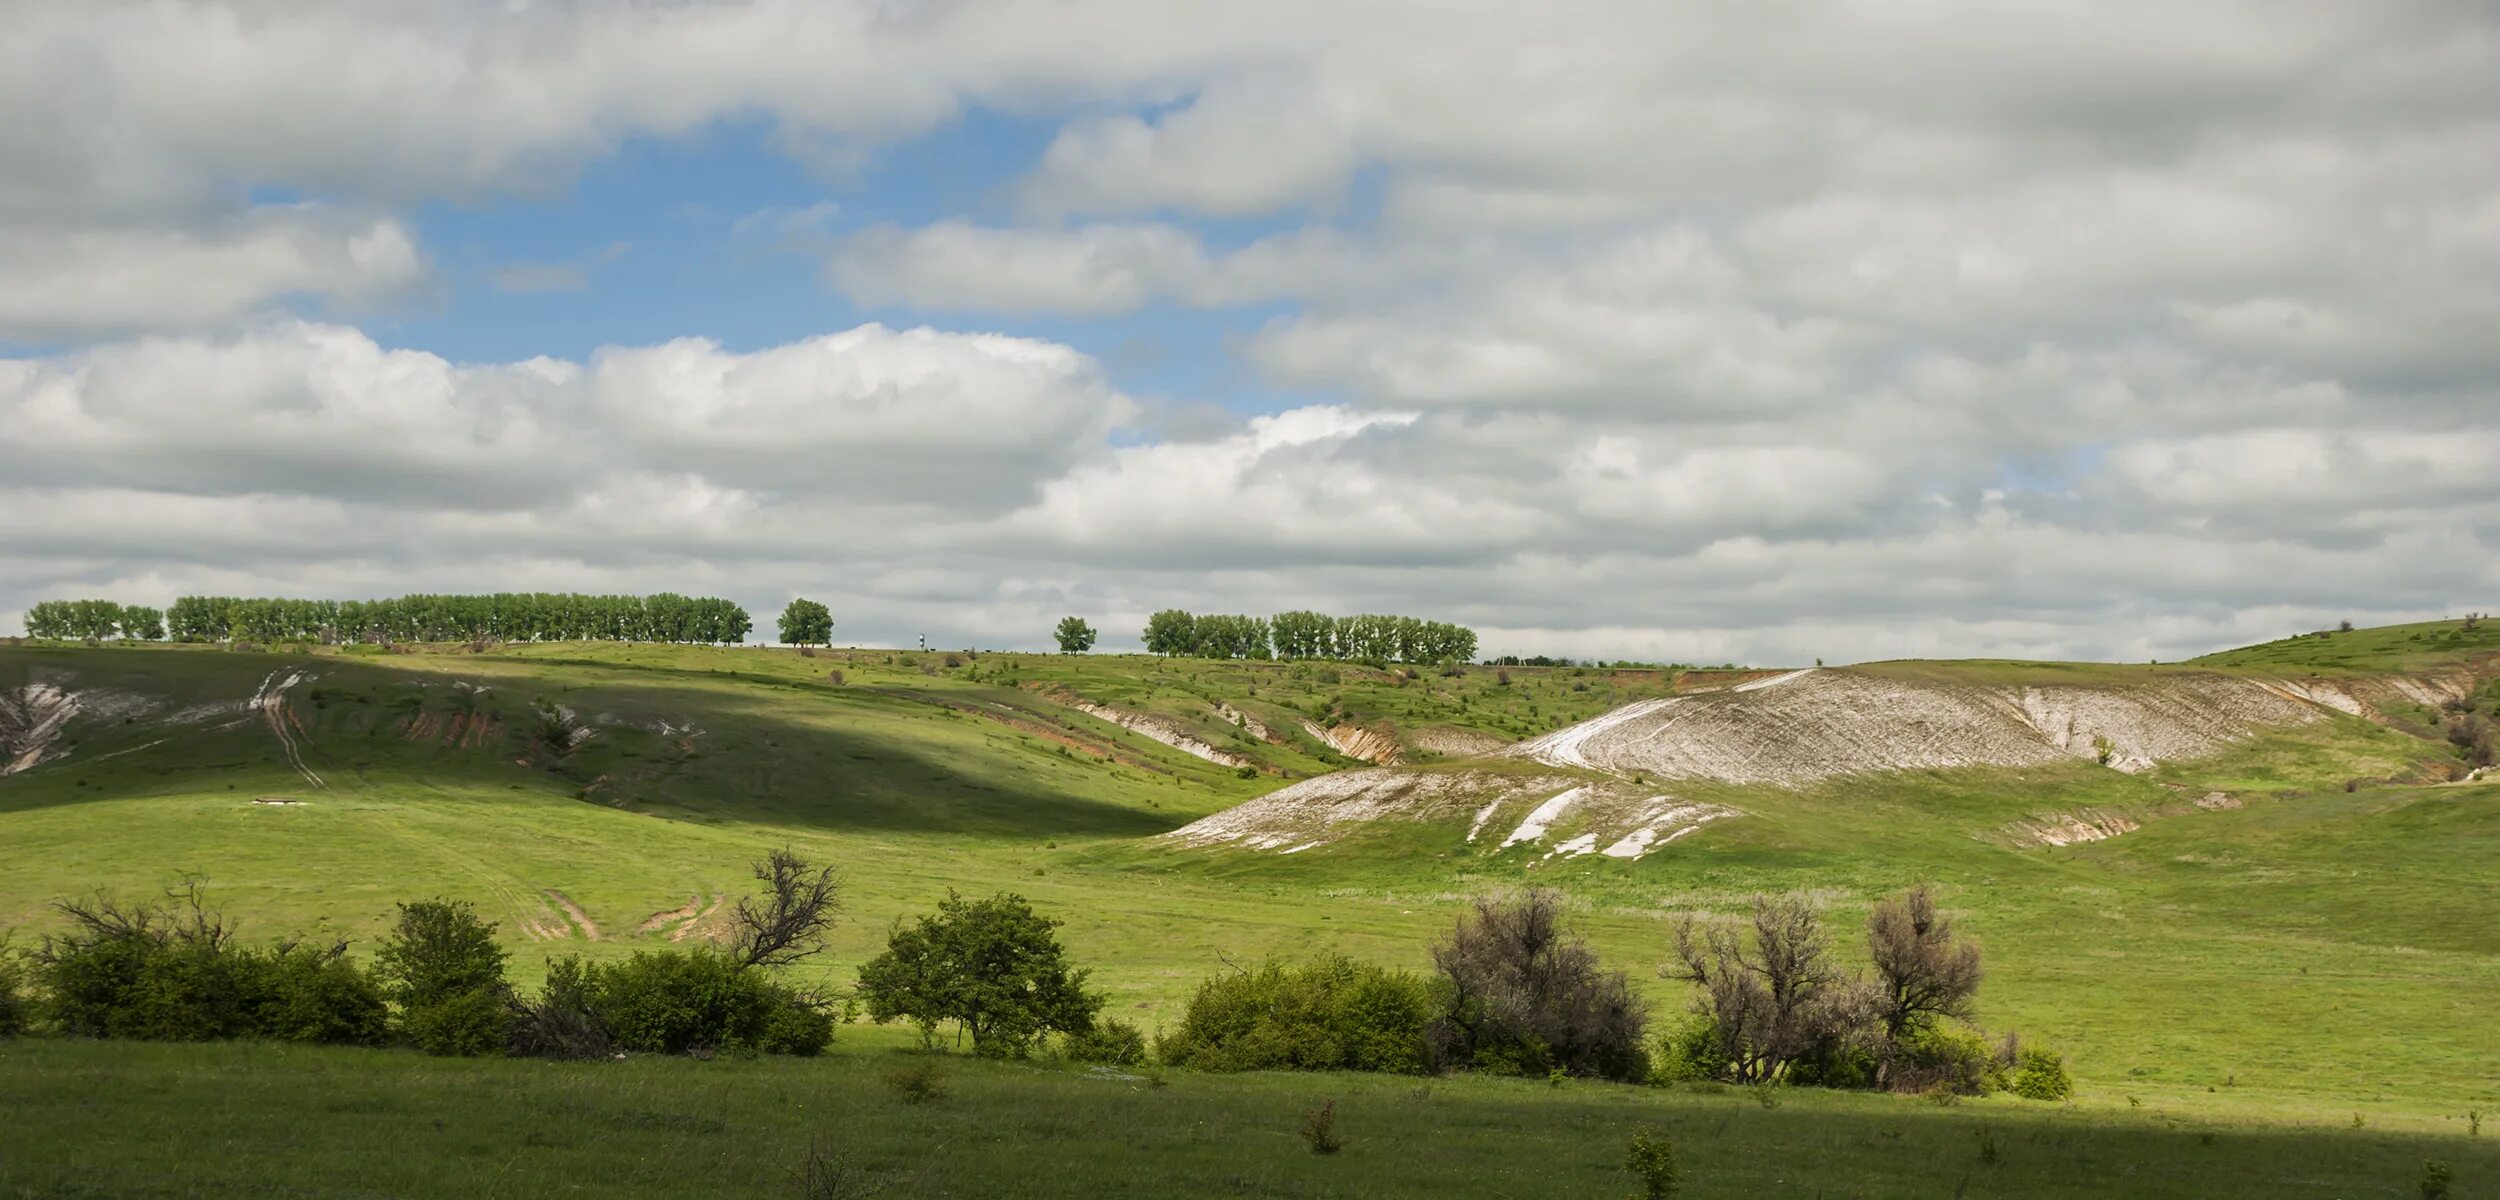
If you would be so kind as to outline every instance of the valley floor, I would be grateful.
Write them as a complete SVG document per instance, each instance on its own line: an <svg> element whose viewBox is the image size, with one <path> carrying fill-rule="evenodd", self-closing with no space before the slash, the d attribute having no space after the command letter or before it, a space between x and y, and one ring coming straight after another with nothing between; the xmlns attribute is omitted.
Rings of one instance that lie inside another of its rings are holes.
<svg viewBox="0 0 2500 1200"><path fill-rule="evenodd" d="M1126 1073L1049 1063L990 1063L902 1050L887 1031L849 1029L822 1060L639 1060L593 1064L431 1059L399 1051L32 1041L0 1043L0 1197L236 1197L851 1197L1582 1197L1636 1194L1622 1161L1634 1133L1671 1137L1690 1200L1744 1197L2415 1197L2429 1160L2452 1168L2457 1200L2500 1193L2500 1131L2223 1116L2159 1101L2135 1107L1993 1099L1944 1107L1902 1097L1783 1090L1766 1096L1742 1089L1335 1075ZM942 1096L906 1105L885 1078L900 1065L936 1062ZM1298 1135L1308 1112L1333 1099L1342 1153L1314 1155Z"/></svg>

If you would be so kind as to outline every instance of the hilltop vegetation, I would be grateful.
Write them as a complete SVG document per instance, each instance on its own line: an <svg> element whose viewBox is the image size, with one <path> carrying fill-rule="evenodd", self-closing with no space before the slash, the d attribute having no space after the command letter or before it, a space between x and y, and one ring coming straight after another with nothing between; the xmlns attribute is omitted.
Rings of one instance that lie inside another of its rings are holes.
<svg viewBox="0 0 2500 1200"><path fill-rule="evenodd" d="M2479 657L2500 654L2500 621L2478 616L2465 619L2357 629L2322 630L2265 643L2222 651L2187 660L2190 665L2280 671L2417 672L2468 667Z"/></svg>

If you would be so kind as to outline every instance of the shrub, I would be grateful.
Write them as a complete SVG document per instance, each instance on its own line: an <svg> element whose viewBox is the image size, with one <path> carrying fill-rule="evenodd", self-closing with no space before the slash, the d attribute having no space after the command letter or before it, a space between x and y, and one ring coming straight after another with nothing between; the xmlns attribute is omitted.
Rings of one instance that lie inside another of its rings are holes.
<svg viewBox="0 0 2500 1200"><path fill-rule="evenodd" d="M1667 1200L1675 1195L1681 1186L1680 1170L1671 1140L1662 1135L1638 1133L1631 1139L1625 1167L1642 1182L1642 1200Z"/></svg>
<svg viewBox="0 0 2500 1200"><path fill-rule="evenodd" d="M590 967L585 972L586 1005L618 1048L654 1053L680 1054L700 1051L739 1050L810 1056L820 1052L832 1040L831 1016L789 988L719 952L707 948L693 951L643 951L622 962Z"/></svg>
<svg viewBox="0 0 2500 1200"><path fill-rule="evenodd" d="M1749 923L1702 926L1690 916L1676 922L1673 948L1679 963L1671 975L1701 985L1696 1004L1717 1041L1715 1056L1725 1063L1724 1078L1736 1082L1765 1082L1783 1078L1798 1063L1831 1069L1854 1058L1845 1048L1864 1039L1883 1003L1874 990L1846 978L1832 962L1817 912L1801 899L1756 896Z"/></svg>
<svg viewBox="0 0 2500 1200"><path fill-rule="evenodd" d="M20 1036L29 1026L29 1005L24 994L26 971L22 960L5 941L0 941L0 1039Z"/></svg>
<svg viewBox="0 0 2500 1200"><path fill-rule="evenodd" d="M468 1056L504 1053L511 1039L515 1002L504 976L505 952L493 942L494 924L480 920L468 902L437 899L399 905L400 917L393 934L383 942L376 956L376 967L390 1000L399 1007L402 1033L410 1044L431 1055Z"/></svg>
<svg viewBox="0 0 2500 1200"><path fill-rule="evenodd" d="M1730 1065L1721 1045L1720 1032L1714 1020L1706 1014L1695 1014L1687 1020L1667 1030L1659 1040L1659 1052L1653 1064L1651 1081L1662 1084L1726 1079Z"/></svg>
<svg viewBox="0 0 2500 1200"><path fill-rule="evenodd" d="M1781 1082L1793 1085L1840 1089L1864 1089L1878 1086L1882 1063L1878 1050L1865 1039L1854 1036L1826 1036L1810 1044L1798 1057L1791 1061Z"/></svg>
<svg viewBox="0 0 2500 1200"><path fill-rule="evenodd" d="M378 1045L387 1039L387 1008L379 982L345 956L343 943L324 950L297 943L281 945L263 954L245 956L258 971L251 1006L251 1030L257 1036L303 1043Z"/></svg>
<svg viewBox="0 0 2500 1200"><path fill-rule="evenodd" d="M1483 897L1432 954L1444 984L1441 1011L1429 1030L1429 1040L1440 1063L1539 1077L1559 1068L1576 1075L1635 1081L1650 1073L1643 1037L1648 1014L1621 971L1604 972L1585 942L1565 929L1560 895L1548 889L1532 889L1509 898Z"/></svg>
<svg viewBox="0 0 2500 1200"><path fill-rule="evenodd" d="M507 1052L511 1041L514 1015L508 993L483 989L453 993L401 1010L400 1032L408 1044L428 1054L467 1057L498 1055Z"/></svg>
<svg viewBox="0 0 2500 1200"><path fill-rule="evenodd" d="M382 1040L384 1009L378 985L344 955L343 943L324 950L284 942L264 950L240 948L195 883L172 892L170 902L122 906L102 897L57 905L73 927L46 939L34 962L46 995L46 1014L59 1029L74 1036L196 1041L259 1037L290 1041L368 1044ZM0 1008L15 996L14 986L0 986Z"/></svg>
<svg viewBox="0 0 2500 1200"><path fill-rule="evenodd" d="M1273 1070L1353 1070L1420 1074L1429 1066L1426 1032L1434 1011L1430 988L1418 977L1335 956L1296 966L1273 963L1208 979L1196 991L1179 1026L1162 1037L1157 1050L1167 1064L1216 1071Z"/></svg>
<svg viewBox="0 0 2500 1200"><path fill-rule="evenodd" d="M2419 1192L2423 1200L2448 1200L2453 1182L2453 1170L2449 1164L2440 1160L2425 1160L2419 1184Z"/></svg>
<svg viewBox="0 0 2500 1200"><path fill-rule="evenodd" d="M1132 1024L1115 1020L1096 1022L1090 1030L1068 1033L1063 1038L1063 1053L1074 1061L1124 1067L1143 1064L1146 1059L1146 1044L1142 1033Z"/></svg>
<svg viewBox="0 0 2500 1200"><path fill-rule="evenodd" d="M1321 1155L1335 1154L1343 1148L1344 1142L1335 1129L1335 1114L1334 1099L1329 1099L1319 1109L1306 1112L1300 1135L1312 1152Z"/></svg>
<svg viewBox="0 0 2500 1200"><path fill-rule="evenodd" d="M2029 1099L2045 1101L2065 1100L2072 1092L2071 1080L2061 1056L2044 1048L2027 1047L2020 1050L2007 1087L2013 1094Z"/></svg>
<svg viewBox="0 0 2500 1200"><path fill-rule="evenodd" d="M860 968L860 991L874 1020L910 1019L919 1029L925 1044L933 1044L939 1024L954 1021L960 1038L969 1033L975 1053L991 1057L1024 1057L1044 1035L1089 1030L1104 998L1082 988L1088 972L1071 968L1053 932L1058 922L1037 915L1023 897L1007 892L982 901L967 901L952 891L936 913L907 926L898 921L889 937L888 949Z"/></svg>
<svg viewBox="0 0 2500 1200"><path fill-rule="evenodd" d="M1888 1077L1889 1086L1900 1091L1913 1091L1932 1094L1940 1090L1957 1095L1985 1095L1991 1090L1992 1080L1998 1077L1994 1053L1980 1034L1931 1025L1916 1026L1894 1044L1894 1058Z"/></svg>
<svg viewBox="0 0 2500 1200"><path fill-rule="evenodd" d="M791 850L779 849L753 864L753 876L764 885L761 896L742 898L733 913L732 952L741 966L783 966L821 952L836 912L839 894L832 866L817 868Z"/></svg>
<svg viewBox="0 0 2500 1200"><path fill-rule="evenodd" d="M883 1080L890 1091L905 1104L916 1105L943 1098L946 1094L939 1069L936 1063L924 1060L895 1066L884 1073Z"/></svg>
<svg viewBox="0 0 2500 1200"><path fill-rule="evenodd" d="M514 1017L509 1048L512 1055L567 1060L605 1059L614 1053L614 1045L606 1027L592 1010L589 971L577 955L549 961L546 980L536 998L522 1004Z"/></svg>
<svg viewBox="0 0 2500 1200"><path fill-rule="evenodd" d="M181 914L169 904L144 902L126 907L107 897L57 902L55 907L71 924L66 932L46 936L35 953L36 980L44 997L43 1013L60 1032L77 1037L117 1037L177 1040L235 1036L241 1032L240 1005L231 989L195 990L211 982L199 968L202 960L226 952L229 935L216 915L206 909L195 884L182 893L191 903ZM179 954L191 960L183 965L167 961Z"/></svg>

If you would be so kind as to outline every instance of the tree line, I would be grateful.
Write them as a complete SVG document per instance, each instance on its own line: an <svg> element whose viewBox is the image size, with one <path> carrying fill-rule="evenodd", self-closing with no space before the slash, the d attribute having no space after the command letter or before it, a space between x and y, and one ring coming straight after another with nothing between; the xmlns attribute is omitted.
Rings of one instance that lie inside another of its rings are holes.
<svg viewBox="0 0 2500 1200"><path fill-rule="evenodd" d="M314 641L328 644L497 640L508 641L613 640L713 644L744 642L752 626L748 613L730 600L663 593L645 596L556 593L500 593L487 595L413 595L366 601L184 596L165 611L98 600L41 601L26 612L27 633L38 638L123 638L188 642L261 641Z"/></svg>
<svg viewBox="0 0 2500 1200"><path fill-rule="evenodd" d="M1253 659L1329 659L1374 662L1429 663L1472 660L1479 642L1473 630L1453 624L1402 616L1368 614L1340 617L1299 609L1265 618L1244 615L1198 614L1172 608L1152 614L1142 636L1149 653L1181 656Z"/></svg>
<svg viewBox="0 0 2500 1200"><path fill-rule="evenodd" d="M145 641L162 640L166 635L165 615L161 610L143 606L124 606L109 600L52 600L37 602L28 609L23 620L30 637L50 639L102 639L114 637Z"/></svg>

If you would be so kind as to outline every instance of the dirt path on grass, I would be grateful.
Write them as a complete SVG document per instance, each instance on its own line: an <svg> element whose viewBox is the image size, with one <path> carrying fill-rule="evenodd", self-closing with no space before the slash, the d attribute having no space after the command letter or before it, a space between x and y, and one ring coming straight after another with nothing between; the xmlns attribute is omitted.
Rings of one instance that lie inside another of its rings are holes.
<svg viewBox="0 0 2500 1200"><path fill-rule="evenodd" d="M301 747L310 742L309 734L291 708L288 692L312 676L302 672L279 667L268 675L251 700L250 707L259 714L264 724L278 740L288 764L313 787L329 790L322 778L305 763Z"/></svg>
<svg viewBox="0 0 2500 1200"><path fill-rule="evenodd" d="M587 940L594 941L601 940L602 936L598 926L577 904L561 891L553 889L546 889L546 895L556 903Z"/></svg>

